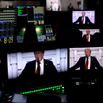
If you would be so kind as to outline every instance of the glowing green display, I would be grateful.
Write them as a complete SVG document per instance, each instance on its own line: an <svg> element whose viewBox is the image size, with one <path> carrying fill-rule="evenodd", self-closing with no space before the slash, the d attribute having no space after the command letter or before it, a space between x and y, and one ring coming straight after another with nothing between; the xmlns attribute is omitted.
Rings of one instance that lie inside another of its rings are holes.
<svg viewBox="0 0 103 103"><path fill-rule="evenodd" d="M18 16L27 16L26 10L24 6L18 6L17 8L19 9L17 10Z"/></svg>
<svg viewBox="0 0 103 103"><path fill-rule="evenodd" d="M62 85L58 85L56 86L55 86L44 88L34 90L23 92L19 93L22 94L26 94L37 93L49 90L55 91L59 92L64 93L64 86Z"/></svg>
<svg viewBox="0 0 103 103"><path fill-rule="evenodd" d="M38 25L40 26L36 26L35 29L37 36L39 36L43 35L44 30L43 27L44 26Z"/></svg>

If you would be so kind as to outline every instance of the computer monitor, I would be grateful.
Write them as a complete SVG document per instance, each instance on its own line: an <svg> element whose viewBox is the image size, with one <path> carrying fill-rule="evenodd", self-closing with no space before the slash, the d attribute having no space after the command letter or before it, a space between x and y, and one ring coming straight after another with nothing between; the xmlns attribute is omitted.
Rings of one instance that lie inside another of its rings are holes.
<svg viewBox="0 0 103 103"><path fill-rule="evenodd" d="M103 51L103 47L81 47L77 48L70 48L69 51L69 68L73 67L78 61L80 58L81 57L85 57L85 49L90 49L91 51L91 56L96 58L101 66L103 67L103 63L102 62L103 58L102 57ZM79 67L75 70L80 70L80 67ZM97 68L96 68L94 69L99 69Z"/></svg>
<svg viewBox="0 0 103 103"><path fill-rule="evenodd" d="M101 37L102 39L101 30L99 28L95 29L96 28L88 28L86 29L79 29L79 30L81 33L82 38L81 39L82 43L81 46L94 46L101 45L102 42Z"/></svg>
<svg viewBox="0 0 103 103"><path fill-rule="evenodd" d="M7 75L8 75L7 77L10 81L10 79L14 79L20 76L20 75L24 69L27 62L29 62L35 60L34 53L35 52L31 51L29 52L11 52L7 53ZM58 49L54 49L46 50L44 52L44 58L49 60L53 62L54 66L55 66L57 71L59 72L57 73L66 72L68 68L68 53L67 48L56 48Z"/></svg>
<svg viewBox="0 0 103 103"><path fill-rule="evenodd" d="M0 3L0 8L16 8L19 4L19 6L22 5L20 6L27 5L34 5L35 3L35 6L41 5L39 0L34 0L36 1L31 0L27 1L29 0L8 0L10 1L6 0L1 0Z"/></svg>
<svg viewBox="0 0 103 103"><path fill-rule="evenodd" d="M27 6L23 5L25 6L21 5L23 6L17 6L17 23L18 21L17 29L16 42L19 43L24 43L24 42L28 43L32 43L42 41L39 39L38 41L38 35L42 35L41 34L45 35L44 19L44 7L42 6L31 6L27 5L29 6L25 5ZM21 23L22 21L22 25Z"/></svg>
<svg viewBox="0 0 103 103"><path fill-rule="evenodd" d="M61 5L60 0L46 0L46 10L51 11L61 11Z"/></svg>
<svg viewBox="0 0 103 103"><path fill-rule="evenodd" d="M73 11L72 12L72 23L75 25L90 25L93 24L91 25L96 24L96 21L95 10L81 10L77 11L75 10Z"/></svg>
<svg viewBox="0 0 103 103"><path fill-rule="evenodd" d="M15 31L17 22L16 21L16 9L12 8L0 8L0 44L5 44L14 43L14 36L16 32Z"/></svg>
<svg viewBox="0 0 103 103"><path fill-rule="evenodd" d="M58 11L56 12L61 11L68 11L76 9L80 10L84 8L83 5L84 1L83 3L83 0L75 1L77 0L68 1L70 0L46 0L46 10L49 11L55 11L53 12Z"/></svg>

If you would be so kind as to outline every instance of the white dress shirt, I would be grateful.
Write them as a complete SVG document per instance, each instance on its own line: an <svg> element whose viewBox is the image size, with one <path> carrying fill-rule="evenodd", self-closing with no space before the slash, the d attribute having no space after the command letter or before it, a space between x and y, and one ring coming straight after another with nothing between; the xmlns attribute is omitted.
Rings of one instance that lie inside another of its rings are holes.
<svg viewBox="0 0 103 103"><path fill-rule="evenodd" d="M86 19L85 15L84 17L81 18L84 19L83 22L84 25L86 20Z"/></svg>
<svg viewBox="0 0 103 103"><path fill-rule="evenodd" d="M89 35L85 35L87 36L86 39L87 37L87 42L90 42L91 38L91 36Z"/></svg>
<svg viewBox="0 0 103 103"><path fill-rule="evenodd" d="M43 58L40 62L40 75L43 75L44 73L44 60ZM37 61L36 63L35 72L37 69Z"/></svg>

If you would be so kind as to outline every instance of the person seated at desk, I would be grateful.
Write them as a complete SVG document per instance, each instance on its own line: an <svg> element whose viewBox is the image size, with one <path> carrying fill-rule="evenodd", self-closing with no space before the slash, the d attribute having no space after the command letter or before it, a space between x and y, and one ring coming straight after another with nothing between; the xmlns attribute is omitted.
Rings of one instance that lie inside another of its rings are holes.
<svg viewBox="0 0 103 103"><path fill-rule="evenodd" d="M92 24L92 23L88 17L86 15L85 11L82 11L82 16L81 16L73 23L76 24Z"/></svg>
<svg viewBox="0 0 103 103"><path fill-rule="evenodd" d="M70 68L72 70L74 70L80 67L80 69L81 71L94 70L97 68L98 69L103 69L103 67L101 67L101 66L96 58L96 57L91 56L91 49L87 48L86 50L85 48L85 56L84 57L80 57L80 58L75 65Z"/></svg>

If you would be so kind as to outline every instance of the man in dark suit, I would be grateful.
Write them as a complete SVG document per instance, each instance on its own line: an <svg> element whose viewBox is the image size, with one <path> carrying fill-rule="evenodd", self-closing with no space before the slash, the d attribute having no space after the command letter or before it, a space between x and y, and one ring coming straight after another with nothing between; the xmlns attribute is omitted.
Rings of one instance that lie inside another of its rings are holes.
<svg viewBox="0 0 103 103"><path fill-rule="evenodd" d="M30 85L36 85L34 84L38 85L44 83L45 80L48 82L53 80L56 79L57 73L57 71L52 61L42 58L44 57L44 50L37 50L35 51L34 52L35 60L28 62L25 67L18 79L23 85L23 83L27 85L28 83L28 86L30 82Z"/></svg>
<svg viewBox="0 0 103 103"><path fill-rule="evenodd" d="M85 45L92 44L94 42L94 38L93 35L90 34L90 30L88 28L86 31L86 35L84 35L82 39L84 45L85 43Z"/></svg>
<svg viewBox="0 0 103 103"><path fill-rule="evenodd" d="M83 15L79 17L74 23L75 24L92 24L92 23L88 17L86 16L85 15L85 11L83 11L82 14Z"/></svg>
<svg viewBox="0 0 103 103"><path fill-rule="evenodd" d="M85 56L80 58L78 62L72 67L70 68L74 70L80 67L80 69L81 71L94 70L97 68L98 69L102 69L102 68L99 63L95 57L91 56L91 50L89 49L85 49Z"/></svg>

